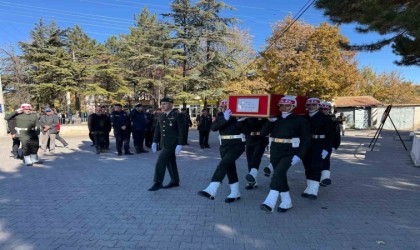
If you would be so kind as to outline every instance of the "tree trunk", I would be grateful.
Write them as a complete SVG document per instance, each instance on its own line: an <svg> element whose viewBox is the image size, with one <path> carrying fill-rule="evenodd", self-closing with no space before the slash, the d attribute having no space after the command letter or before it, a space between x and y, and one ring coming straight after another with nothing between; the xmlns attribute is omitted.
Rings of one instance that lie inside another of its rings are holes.
<svg viewBox="0 0 420 250"><path fill-rule="evenodd" d="M72 112L71 109L71 94L68 90L66 93L66 107L67 117L69 117Z"/></svg>
<svg viewBox="0 0 420 250"><path fill-rule="evenodd" d="M75 99L76 111L80 111L79 112L81 111L81 107L80 96L77 91L76 93L75 91Z"/></svg>
<svg viewBox="0 0 420 250"><path fill-rule="evenodd" d="M204 100L203 109L207 109L208 104L207 99L207 97L204 97Z"/></svg>

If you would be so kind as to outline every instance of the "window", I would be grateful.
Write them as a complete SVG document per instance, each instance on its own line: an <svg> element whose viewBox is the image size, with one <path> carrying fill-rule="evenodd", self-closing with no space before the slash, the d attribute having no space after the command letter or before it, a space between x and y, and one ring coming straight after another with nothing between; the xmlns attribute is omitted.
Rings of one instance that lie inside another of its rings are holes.
<svg viewBox="0 0 420 250"><path fill-rule="evenodd" d="M200 105L190 105L189 111L190 109L190 114L191 118L196 118L201 112L201 110Z"/></svg>

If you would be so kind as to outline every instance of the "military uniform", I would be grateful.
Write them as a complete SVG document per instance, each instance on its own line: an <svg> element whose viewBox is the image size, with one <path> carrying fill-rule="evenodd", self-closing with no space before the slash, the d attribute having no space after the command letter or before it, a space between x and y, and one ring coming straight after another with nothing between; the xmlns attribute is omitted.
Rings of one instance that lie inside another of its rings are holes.
<svg viewBox="0 0 420 250"><path fill-rule="evenodd" d="M229 203L240 199L237 171L235 162L245 150L245 138L242 122L240 122L234 117L230 117L230 110L226 110L225 112L219 112L216 117L216 120L212 123L211 128L212 131L219 131L219 136L220 146L219 150L221 159L211 179L210 185L204 190L198 192L199 195L210 199L214 199L217 190L225 176L227 175L228 181L230 185L231 192L224 201ZM225 118L225 113L228 112L228 119Z"/></svg>
<svg viewBox="0 0 420 250"><path fill-rule="evenodd" d="M39 139L38 134L39 136L40 128L39 119L36 113L32 113L28 114L23 113L19 114L16 111L6 115L5 119L8 120L13 119L15 116L16 122L16 128L15 126L16 133L16 137L21 141L24 159L24 164L31 166L32 164L41 163L38 158Z"/></svg>
<svg viewBox="0 0 420 250"><path fill-rule="evenodd" d="M332 151L332 148L331 150L325 159L323 159L322 163L322 167L320 183L321 186L326 186L331 184L330 173L330 159ZM334 114L330 114L329 117L331 118L332 124L332 147L336 150L338 149L341 143L340 127L338 122Z"/></svg>
<svg viewBox="0 0 420 250"><path fill-rule="evenodd" d="M313 115L305 115L310 124L311 138L311 142L310 147L307 154L303 159L303 163L305 168L305 175L308 182L308 186L305 190L302 195L303 197L307 197L311 199L316 199L320 180L323 162L322 154L323 150L327 151L329 156L331 151L333 135L333 125L330 117L326 116L322 112L318 111ZM309 187L313 184L313 187ZM314 191L309 191L311 189Z"/></svg>
<svg viewBox="0 0 420 250"><path fill-rule="evenodd" d="M177 167L175 151L177 145L182 145L185 139L185 122L184 115L173 109L167 114L163 112L158 116L154 134L153 142L157 144L160 140L160 146L163 148L158 157L155 167L154 181L156 185L161 185L164 179L166 168L168 169L169 174L171 178L171 183L178 185L180 181Z"/></svg>
<svg viewBox="0 0 420 250"><path fill-rule="evenodd" d="M221 182L227 174L229 184L238 182L236 167L235 161L241 156L245 149L245 143L243 139L246 139L240 137L242 133L244 137L243 131L244 132L240 122L239 123L235 117L230 117L228 121L224 120L223 113L219 112L216 117L216 120L212 123L211 128L212 131L219 131L221 144L219 150L221 158L222 158L215 171L211 180L213 182ZM237 136L237 138L232 139L224 137Z"/></svg>
<svg viewBox="0 0 420 250"><path fill-rule="evenodd" d="M245 131L246 135L246 155L248 167L248 173L246 178L249 183L247 184L246 189L251 189L256 187L256 179L262 157L269 142L268 137L264 136L261 136L260 131L263 126L267 121L266 119L252 118L247 118L243 123L243 127Z"/></svg>
<svg viewBox="0 0 420 250"><path fill-rule="evenodd" d="M310 146L310 132L308 122L301 116L290 114L285 118L278 116L276 122L267 122L261 130L261 136L270 135L272 141L270 147L270 161L274 169L274 173L270 185L270 189L280 192L288 192L289 188L287 180L287 172L291 165L292 159L295 155L302 159L303 159ZM298 138L299 142L295 145L293 145L292 140L294 138Z"/></svg>

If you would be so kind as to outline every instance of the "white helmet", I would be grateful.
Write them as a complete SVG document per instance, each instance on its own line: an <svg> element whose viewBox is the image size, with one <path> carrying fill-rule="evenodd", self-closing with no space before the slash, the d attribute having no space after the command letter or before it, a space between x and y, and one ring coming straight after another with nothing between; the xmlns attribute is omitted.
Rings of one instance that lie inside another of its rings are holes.
<svg viewBox="0 0 420 250"><path fill-rule="evenodd" d="M286 104L291 105L291 110L289 111L292 111L295 107L296 109L297 103L296 97L292 96L285 96L283 97L279 100L278 105L282 104Z"/></svg>
<svg viewBox="0 0 420 250"><path fill-rule="evenodd" d="M323 102L320 104L320 108L323 109L331 110L332 106L331 103L327 102Z"/></svg>
<svg viewBox="0 0 420 250"><path fill-rule="evenodd" d="M307 98L306 105L316 104L317 106L316 110L318 110L320 106L321 102L322 101L318 98L309 98L308 100Z"/></svg>
<svg viewBox="0 0 420 250"><path fill-rule="evenodd" d="M25 103L23 103L20 108L24 110L27 109L32 110L32 108L31 104Z"/></svg>

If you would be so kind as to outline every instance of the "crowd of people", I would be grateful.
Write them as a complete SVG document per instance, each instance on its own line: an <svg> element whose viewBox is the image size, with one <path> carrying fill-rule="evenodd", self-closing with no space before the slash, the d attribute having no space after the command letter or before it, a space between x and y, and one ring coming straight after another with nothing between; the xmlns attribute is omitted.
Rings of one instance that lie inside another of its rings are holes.
<svg viewBox="0 0 420 250"><path fill-rule="evenodd" d="M297 115L292 112L297 106L297 99L292 96L283 96L278 103L280 116L268 118L233 117L226 100L220 102L217 117L211 117L206 109L202 110L196 121L199 134L199 144L202 149L209 148L209 131L219 131L219 150L221 159L216 167L209 184L206 188L198 192L198 195L214 200L218 189L226 175L231 191L224 201L228 203L238 201L241 197L236 166L236 160L245 152L247 161L246 190L252 190L258 187L257 178L264 151L269 147L270 157L270 164L263 169L264 175L271 177L270 189L260 208L265 211L273 212L280 197L279 212L285 212L293 207L287 179L287 173L290 167L302 162L305 170L306 186L302 193L302 197L313 200L317 199L320 186L326 187L331 184L330 156L339 148L344 129L345 119L342 113L337 117L331 113L331 103L321 102L320 98L309 98L306 102L307 115ZM137 104L131 111L120 104L114 105L112 113L108 114L104 106L95 108L95 112L88 117L89 136L98 155L109 150L109 133L113 130L118 156L134 154L130 151L130 138L133 137L134 152L138 154L150 152L144 148L150 148L153 153L160 152L155 165L153 184L148 190L156 191L162 188L172 188L181 186L177 167L176 156L180 154L184 145L188 145L188 132L193 123L185 109L177 110L173 105L173 99L166 97L160 100L161 108L144 110L142 104ZM60 126L59 118L52 109L46 108L40 118L33 112L30 104L22 104L20 108L6 116L12 136L13 154L18 158L17 149L22 142L23 160L26 165L41 163L38 157L38 150L54 152L56 139L60 140L59 131ZM171 179L167 185L163 185L166 170L167 168ZM39 143L38 133L42 137ZM69 145L63 140L64 146Z"/></svg>
<svg viewBox="0 0 420 250"><path fill-rule="evenodd" d="M150 153L147 149L152 147L153 138L158 122L158 118L162 111L162 108L144 110L143 104L136 104L133 109L123 108L121 104L114 104L112 113L108 113L105 106L99 106L95 108L95 112L88 116L88 120L89 136L92 142L92 147L94 146L96 150L96 154L100 154L110 150L109 137L111 130L113 131L116 142L116 148L118 156L124 155L129 155L145 153ZM192 121L188 113L183 110L177 111L183 119L185 124L183 127L184 131L188 136L189 127L192 127ZM130 144L131 136L133 140L134 153L130 151ZM181 143L183 145L189 145L186 136ZM157 150L161 149L160 142L157 145Z"/></svg>

